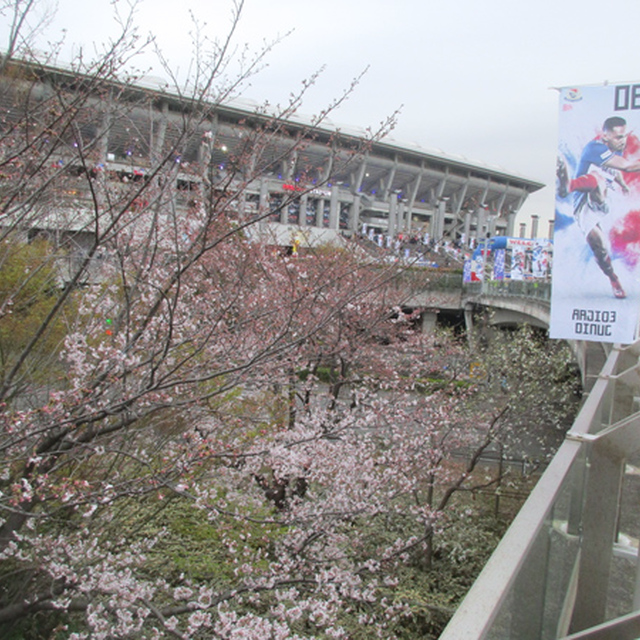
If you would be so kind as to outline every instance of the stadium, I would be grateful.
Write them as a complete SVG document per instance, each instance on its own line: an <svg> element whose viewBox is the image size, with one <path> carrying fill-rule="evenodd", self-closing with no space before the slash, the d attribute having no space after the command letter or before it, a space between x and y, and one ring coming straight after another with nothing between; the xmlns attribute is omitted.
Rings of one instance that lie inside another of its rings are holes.
<svg viewBox="0 0 640 640"><path fill-rule="evenodd" d="M50 226L74 232L74 242L81 247L87 223L81 214L83 201L89 198L85 183L74 188L74 178L102 175L115 184L148 183L158 162L174 162L174 206L185 211L202 197L203 186L227 197L231 189L235 193L232 205L240 220L260 220L259 229L279 245L312 244L358 233L364 229L390 237L405 234L455 242L500 235L513 237L516 216L529 194L545 185L504 170L405 143L361 129L337 125L328 118L316 119L300 116L294 108L275 111L244 100L183 93L152 77L123 81L51 66L12 61L3 67L0 96L4 132L27 114L36 120L50 118L52 111L76 109L66 151L58 144L50 161L67 175L69 188L54 202L48 202ZM147 196L131 202L133 207L146 207ZM78 212L74 220L68 220L70 208ZM78 161L78 145L85 150Z"/></svg>

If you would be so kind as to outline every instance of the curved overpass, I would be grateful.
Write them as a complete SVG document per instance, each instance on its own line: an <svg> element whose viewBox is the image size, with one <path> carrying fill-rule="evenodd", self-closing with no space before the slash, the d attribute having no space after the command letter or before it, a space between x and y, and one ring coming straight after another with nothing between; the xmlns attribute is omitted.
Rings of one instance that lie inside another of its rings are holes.
<svg viewBox="0 0 640 640"><path fill-rule="evenodd" d="M550 283L533 281L487 281L479 283L472 283L464 286L463 298L466 310L475 306L489 308L494 311L491 318L491 325L510 325L526 323L535 326L548 329L550 318L550 296L551 292Z"/></svg>
<svg viewBox="0 0 640 640"><path fill-rule="evenodd" d="M419 292L407 302L407 306L422 308L423 328L428 329L437 325L440 313L445 312L456 313L464 316L464 322L467 332L473 331L475 317L490 310L489 323L493 326L514 326L525 324L544 329L549 329L551 286L549 282L533 281L488 281L462 284L461 274L445 273L441 274L430 272L423 282ZM607 356L607 346L603 343L580 341L568 341L581 374L584 391L590 391L599 375Z"/></svg>
<svg viewBox="0 0 640 640"><path fill-rule="evenodd" d="M465 324L468 331L473 328L473 316L484 309L490 309L492 313L489 323L495 326L526 324L548 329L550 317L550 284L546 282L526 281L491 281L463 284L461 275L453 273L437 274L431 273L424 280L418 293L413 295L407 306L423 307L427 326L434 323L429 321L429 314L437 314L439 310L458 311L465 314Z"/></svg>

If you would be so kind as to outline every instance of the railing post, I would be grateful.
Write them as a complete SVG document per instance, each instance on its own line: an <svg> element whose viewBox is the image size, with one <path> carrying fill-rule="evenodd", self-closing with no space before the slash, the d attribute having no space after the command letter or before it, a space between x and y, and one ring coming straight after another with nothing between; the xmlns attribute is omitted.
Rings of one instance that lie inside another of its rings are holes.
<svg viewBox="0 0 640 640"><path fill-rule="evenodd" d="M581 534L584 496L586 477L586 456L585 447L582 447L577 457L577 463L574 467L571 473L569 510L567 520L567 534L577 536Z"/></svg>
<svg viewBox="0 0 640 640"><path fill-rule="evenodd" d="M525 562L514 583L514 599L517 604L513 609L508 637L520 640L538 640L543 637L543 628L546 593L546 583L548 578L549 560L549 535L539 535L531 549L529 561Z"/></svg>
<svg viewBox="0 0 640 640"><path fill-rule="evenodd" d="M576 601L570 631L576 632L604 622L611 562L616 534L618 510L618 498L624 470L623 461L595 442L591 451L586 490L586 498L583 516L583 535Z"/></svg>

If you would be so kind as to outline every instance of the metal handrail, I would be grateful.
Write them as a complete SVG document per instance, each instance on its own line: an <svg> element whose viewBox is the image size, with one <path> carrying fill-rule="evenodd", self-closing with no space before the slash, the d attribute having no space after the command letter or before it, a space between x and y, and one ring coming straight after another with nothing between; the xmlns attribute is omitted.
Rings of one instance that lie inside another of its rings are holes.
<svg viewBox="0 0 640 640"><path fill-rule="evenodd" d="M589 505L584 499L587 460L599 438L598 433L612 424L633 414L634 400L640 386L640 377L627 375L629 368L638 371L637 344L624 348L614 347L566 438L478 578L441 635L439 640L540 639L567 637L576 603L585 591L584 583L579 589L577 583L585 537L583 516ZM564 573L559 577L553 575L552 539L562 541L558 544L566 556ZM608 626L624 627L623 621L611 621ZM572 637L593 637L586 634ZM637 438L640 449L640 433Z"/></svg>

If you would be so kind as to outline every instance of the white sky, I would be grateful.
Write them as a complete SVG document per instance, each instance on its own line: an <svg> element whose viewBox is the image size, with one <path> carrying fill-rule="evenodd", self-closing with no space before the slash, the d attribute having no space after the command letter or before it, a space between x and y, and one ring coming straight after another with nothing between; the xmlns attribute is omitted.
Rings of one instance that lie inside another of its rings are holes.
<svg viewBox="0 0 640 640"><path fill-rule="evenodd" d="M330 119L348 125L375 127L402 104L402 110L392 138L504 168L550 185L527 200L517 221L529 224L531 214L541 215L539 234L545 236L552 217L557 128L557 93L550 87L640 80L640 61L634 39L640 19L640 0L618 0L608 8L599 0L450 0L257 0L246 0L236 43L257 49L263 42L292 31L267 58L268 65L242 94L259 102L285 103L303 80L324 65L326 69L301 110L311 116L340 94L365 67L370 68L349 101ZM190 58L190 10L197 18L201 31L213 38L226 32L230 24L231 0L143 0L136 14L141 33L153 33L172 65L186 69ZM58 0L57 18L48 31L48 41L55 41L65 27L67 41L90 47L117 33L110 0ZM0 29L3 45L6 29Z"/></svg>

